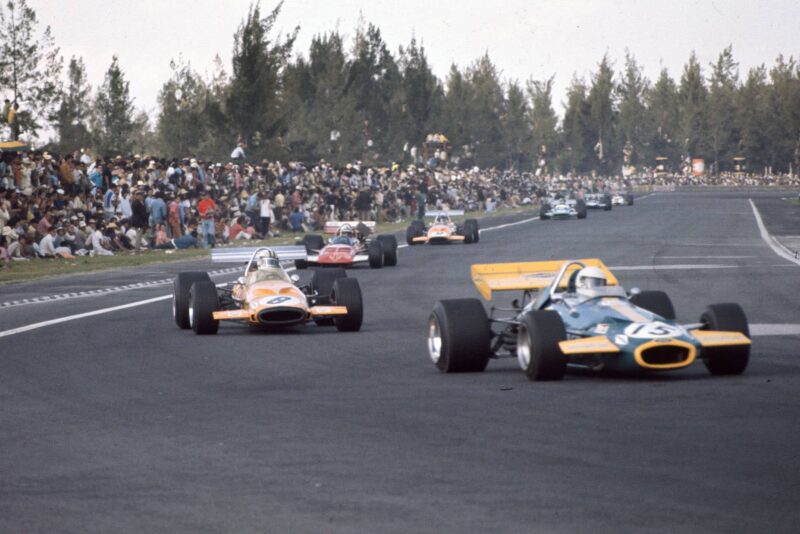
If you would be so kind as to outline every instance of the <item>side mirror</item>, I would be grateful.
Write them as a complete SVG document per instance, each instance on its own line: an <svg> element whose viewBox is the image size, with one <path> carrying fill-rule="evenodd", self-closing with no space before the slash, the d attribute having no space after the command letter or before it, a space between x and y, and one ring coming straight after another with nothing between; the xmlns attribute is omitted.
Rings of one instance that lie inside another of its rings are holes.
<svg viewBox="0 0 800 534"><path fill-rule="evenodd" d="M246 278L242 276L238 278L237 281L238 284L245 284L246 279L244 279Z"/></svg>
<svg viewBox="0 0 800 534"><path fill-rule="evenodd" d="M518 309L521 307L518 299L514 299L511 304L513 308Z"/></svg>
<svg viewBox="0 0 800 534"><path fill-rule="evenodd" d="M637 295L641 293L641 289L637 287L632 287L629 292L629 296L633 296Z"/></svg>
<svg viewBox="0 0 800 534"><path fill-rule="evenodd" d="M292 274L291 276L290 274L290 279L295 283L300 281L300 276L296 274Z"/></svg>

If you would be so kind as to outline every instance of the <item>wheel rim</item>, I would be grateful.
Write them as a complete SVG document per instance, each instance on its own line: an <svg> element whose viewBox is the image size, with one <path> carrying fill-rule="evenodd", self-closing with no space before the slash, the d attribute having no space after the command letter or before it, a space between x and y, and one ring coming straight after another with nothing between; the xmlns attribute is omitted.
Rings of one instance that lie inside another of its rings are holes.
<svg viewBox="0 0 800 534"><path fill-rule="evenodd" d="M441 356L442 340L440 327L436 318L432 317L429 324L428 348L430 357L434 364L437 364Z"/></svg>
<svg viewBox="0 0 800 534"><path fill-rule="evenodd" d="M516 354L517 352L517 358L520 366L523 371L527 370L530 364L531 358L531 340L529 331L525 325L520 325L518 329Z"/></svg>
<svg viewBox="0 0 800 534"><path fill-rule="evenodd" d="M192 328L194 327L194 306L193 299L192 299L189 306L188 313L189 323Z"/></svg>

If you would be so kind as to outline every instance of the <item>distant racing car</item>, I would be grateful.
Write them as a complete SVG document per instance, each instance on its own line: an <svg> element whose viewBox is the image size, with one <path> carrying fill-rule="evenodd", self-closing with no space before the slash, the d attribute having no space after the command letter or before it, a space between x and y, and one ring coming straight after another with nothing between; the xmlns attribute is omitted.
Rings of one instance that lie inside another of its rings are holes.
<svg viewBox="0 0 800 534"><path fill-rule="evenodd" d="M462 242L466 244L473 244L479 242L480 238L478 221L474 219L467 219L460 225L451 220L451 216L464 216L464 210L435 210L426 212L425 217L434 218L434 222L428 227L421 219L412 221L406 232L406 241L409 246L423 243L438 244L443 244L455 242Z"/></svg>
<svg viewBox="0 0 800 534"><path fill-rule="evenodd" d="M617 192L612 195L611 200L613 206L629 206L634 204L634 198L632 193Z"/></svg>
<svg viewBox="0 0 800 534"><path fill-rule="evenodd" d="M606 211L612 210L613 206L611 195L605 192L601 192L597 193L587 193L584 197L587 209L602 209Z"/></svg>
<svg viewBox="0 0 800 534"><path fill-rule="evenodd" d="M178 327L182 329L191 328L197 335L217 334L220 321L238 321L251 325L261 325L267 327L287 327L313 321L319 325L335 325L339 331L356 331L360 329L363 317L363 307L361 291L357 279L347 277L343 269L329 269L316 271L308 285L298 285L300 278L296 275L290 276L280 263L305 258L306 252L303 247L283 247L216 249L212 252L212 261L246 263L243 275L235 282L219 287L211 281L207 272L180 272L175 279L173 286L173 316Z"/></svg>
<svg viewBox="0 0 800 534"><path fill-rule="evenodd" d="M540 210L540 220L546 220L553 219L557 220L570 219L585 219L587 216L587 209L583 200L570 198L559 197L549 198L543 201Z"/></svg>
<svg viewBox="0 0 800 534"><path fill-rule="evenodd" d="M741 306L732 303L709 305L695 324L678 324L670 298L661 291L626 292L599 259L472 265L472 279L481 295L489 301L495 291L522 290L521 299L514 300L509 308L493 307L488 315L479 299L459 299L438 301L429 319L428 350L433 363L444 373L484 371L490 358L514 357L530 380L560 380L569 366L593 370L638 371L663 371L685 368L700 358L712 375L730 375L743 373L748 364L750 352L749 325Z"/></svg>
<svg viewBox="0 0 800 534"><path fill-rule="evenodd" d="M316 265L326 267L351 267L358 264L366 263L372 268L380 268L384 266L395 266L397 262L397 238L391 234L378 235L373 238L369 238L375 227L375 222L343 221L332 221L325 224L324 233L335 235L326 242L321 235L307 235L295 243L305 247L307 254L307 259L296 260L295 264L298 269L304 269Z"/></svg>

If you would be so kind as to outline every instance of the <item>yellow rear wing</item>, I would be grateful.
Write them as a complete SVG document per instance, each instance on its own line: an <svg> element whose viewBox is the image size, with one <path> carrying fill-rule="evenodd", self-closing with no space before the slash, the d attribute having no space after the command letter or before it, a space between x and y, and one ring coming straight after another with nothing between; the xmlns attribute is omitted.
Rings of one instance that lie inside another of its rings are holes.
<svg viewBox="0 0 800 534"><path fill-rule="evenodd" d="M471 274L473 282L481 295L487 300L491 300L493 292L498 291L527 290L540 290L549 286L554 278L565 265L571 261L578 261L587 266L596 266L603 270L606 275L608 285L619 285L617 280L600 259L567 260L558 260L531 262L484 264L474 264L471 268ZM568 268L559 285L561 288L566 288L571 274L581 267L573 265Z"/></svg>

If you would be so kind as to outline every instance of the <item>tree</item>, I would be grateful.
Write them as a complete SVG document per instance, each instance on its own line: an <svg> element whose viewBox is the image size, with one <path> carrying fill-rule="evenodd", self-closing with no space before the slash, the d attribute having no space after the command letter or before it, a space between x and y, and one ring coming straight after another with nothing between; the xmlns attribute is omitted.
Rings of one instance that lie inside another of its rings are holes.
<svg viewBox="0 0 800 534"><path fill-rule="evenodd" d="M530 111L524 90L513 80L508 86L501 119L506 168L518 168L525 163L529 162L532 150L531 143L531 128L529 116Z"/></svg>
<svg viewBox="0 0 800 534"><path fill-rule="evenodd" d="M737 63L733 59L732 46L728 45L720 54L716 63L711 64L710 90L708 96L708 143L713 161L713 173L720 173L720 162L730 162L732 157L736 155L737 144L739 135L735 128L735 100L738 83Z"/></svg>
<svg viewBox="0 0 800 534"><path fill-rule="evenodd" d="M63 68L63 61L47 26L41 36L37 35L37 19L35 11L28 5L26 0L11 0L6 5L7 12L0 10L0 57L2 57L2 69L0 73L0 83L11 90L10 98L19 105L20 110L17 116L18 126L11 129L15 140L19 131L28 131L32 136L36 137L40 128L54 115L61 89L61 72Z"/></svg>
<svg viewBox="0 0 800 534"><path fill-rule="evenodd" d="M270 14L262 18L260 4L251 5L247 16L234 36L233 69L226 109L232 129L248 144L250 154L256 155L279 154L283 149L280 138L285 132L288 111L284 108L282 100L282 72L287 63L297 34L298 28L282 39L278 38L273 39L270 34L282 7L281 1Z"/></svg>
<svg viewBox="0 0 800 534"><path fill-rule="evenodd" d="M769 101L770 121L768 130L770 142L765 158L769 166L773 166L777 170L787 171L789 163L794 160L797 166L795 155L800 147L800 67L793 57L786 58L779 56L774 67L770 71L771 88Z"/></svg>
<svg viewBox="0 0 800 534"><path fill-rule="evenodd" d="M58 109L53 118L54 127L58 137L58 151L65 152L90 146L92 142L89 128L91 108L91 88L87 81L85 66L83 60L73 56L70 60L67 71L68 82L66 89L62 92Z"/></svg>
<svg viewBox="0 0 800 534"><path fill-rule="evenodd" d="M619 112L618 116L619 146L627 146L633 151L628 164L644 163L645 147L648 141L646 131L646 108L644 102L644 96L648 88L648 83L635 59L630 53L626 53L625 64L625 69L621 83L617 87L616 92L619 99Z"/></svg>
<svg viewBox="0 0 800 534"><path fill-rule="evenodd" d="M571 85L568 89L567 96L567 103L563 120L562 132L562 142L563 148L558 157L559 165L563 171L582 172L595 168L596 158L592 149L596 142L593 138L593 132L589 129L590 115L590 107L587 97L587 89L584 81L578 78L573 78Z"/></svg>
<svg viewBox="0 0 800 534"><path fill-rule="evenodd" d="M750 169L762 169L770 164L768 157L771 140L769 136L771 126L770 89L767 83L767 74L765 66L761 66L750 69L744 84L736 96L737 100L736 107L737 114L735 118L740 138L738 147L747 159L747 163Z"/></svg>
<svg viewBox="0 0 800 534"><path fill-rule="evenodd" d="M708 136L706 103L707 99L707 90L705 86L701 67L696 58L696 54L692 52L688 62L684 68L678 91L679 129L683 157L688 158L698 156L703 156L707 148L707 140Z"/></svg>
<svg viewBox="0 0 800 534"><path fill-rule="evenodd" d="M471 86L472 93L470 101L461 102L461 105L466 107L469 127L475 148L476 163L481 166L504 166L503 126L501 118L505 108L504 92L499 79L499 73L487 54L483 54L467 71L467 78Z"/></svg>
<svg viewBox="0 0 800 534"><path fill-rule="evenodd" d="M95 137L95 144L100 153L109 156L113 154L128 154L132 146L131 136L134 130L133 111L133 104L129 94L129 83L125 80L124 75L118 64L118 57L114 55L110 66L105 75L104 82L99 90L95 100L96 125L93 133Z"/></svg>
<svg viewBox="0 0 800 534"><path fill-rule="evenodd" d="M160 108L157 131L160 146L163 153L175 155L195 153L206 136L207 126L205 111L207 89L202 79L192 70L191 65L180 58L169 63L173 74L163 86L158 97Z"/></svg>
<svg viewBox="0 0 800 534"><path fill-rule="evenodd" d="M457 164L463 160L463 164L472 164L474 160L473 133L470 128L470 113L469 104L473 97L473 88L455 64L452 64L446 82L446 88L443 100L440 120L441 132L447 136L453 147L453 156Z"/></svg>
<svg viewBox="0 0 800 534"><path fill-rule="evenodd" d="M605 54L598 67L598 72L593 76L592 83L588 98L589 110L589 128L592 138L595 142L593 147L597 162L596 167L607 173L618 167L618 163L621 159L621 154L615 142L616 129L616 119L613 98L614 85L613 78L615 77L608 58Z"/></svg>
<svg viewBox="0 0 800 534"><path fill-rule="evenodd" d="M552 106L552 92L554 77L545 80L529 81L527 87L528 94L532 103L531 118L532 139L531 143L537 160L536 164L537 170L540 166L541 160L544 159L544 167L541 172L546 172L551 160L558 152L558 118Z"/></svg>
<svg viewBox="0 0 800 534"><path fill-rule="evenodd" d="M645 119L647 145L645 161L650 165L654 165L656 157L667 157L672 165L676 165L681 155L681 145L679 126L679 102L677 86L666 69L662 69L658 79L652 88L645 93L646 110Z"/></svg>
<svg viewBox="0 0 800 534"><path fill-rule="evenodd" d="M428 133L435 129L432 123L435 112L440 108L443 95L441 84L432 71L428 62L424 47L418 45L413 37L408 47L400 49L399 65L402 72L401 93L401 109L404 126L403 138L405 142L413 144L420 144Z"/></svg>

